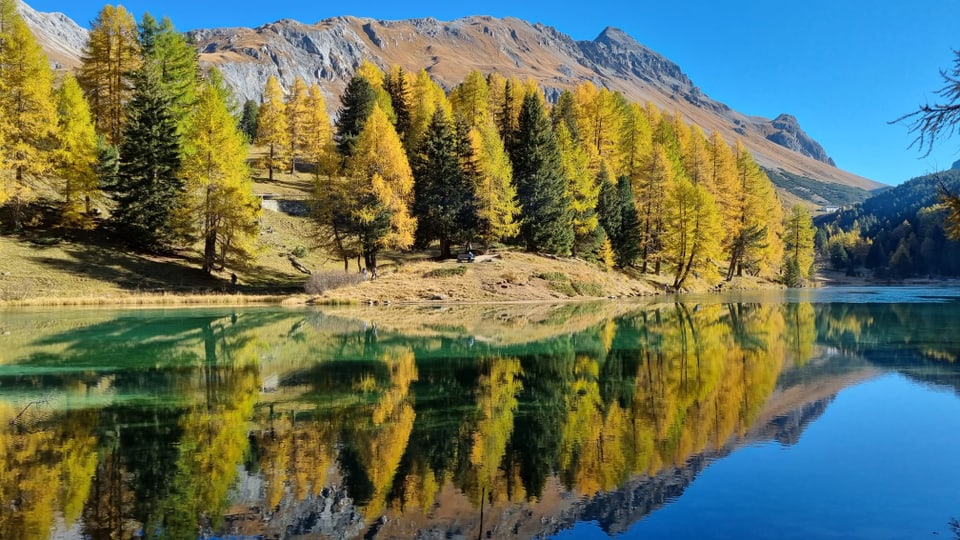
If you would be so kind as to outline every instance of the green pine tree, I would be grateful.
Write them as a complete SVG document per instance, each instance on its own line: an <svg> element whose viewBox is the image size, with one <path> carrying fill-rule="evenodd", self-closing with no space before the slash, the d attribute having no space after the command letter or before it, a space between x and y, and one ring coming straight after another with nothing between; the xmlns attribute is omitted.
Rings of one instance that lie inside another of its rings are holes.
<svg viewBox="0 0 960 540"><path fill-rule="evenodd" d="M128 120L123 132L115 184L110 189L117 205L111 217L122 237L136 247L150 251L160 251L172 245L176 235L172 218L178 198L183 189L183 182L180 176L180 142L175 118L158 80L147 69L140 73L136 91L127 112Z"/></svg>
<svg viewBox="0 0 960 540"><path fill-rule="evenodd" d="M476 211L473 194L472 178L463 170L458 154L457 137L443 110L437 109L412 165L415 180L413 213L417 219L417 243L425 247L430 241L438 240L440 244L440 257L450 257L453 242L466 241L474 227Z"/></svg>
<svg viewBox="0 0 960 540"><path fill-rule="evenodd" d="M377 96L374 88L366 79L360 76L354 76L348 83L340 99L341 104L336 125L336 137L338 151L345 159L353 156L357 139L362 131L365 123L377 102Z"/></svg>
<svg viewBox="0 0 960 540"><path fill-rule="evenodd" d="M520 112L517 134L510 149L518 195L523 214L520 237L528 251L538 251L564 255L569 254L574 238L570 205L567 194L562 161L555 134L552 129L541 98L532 92L525 95Z"/></svg>

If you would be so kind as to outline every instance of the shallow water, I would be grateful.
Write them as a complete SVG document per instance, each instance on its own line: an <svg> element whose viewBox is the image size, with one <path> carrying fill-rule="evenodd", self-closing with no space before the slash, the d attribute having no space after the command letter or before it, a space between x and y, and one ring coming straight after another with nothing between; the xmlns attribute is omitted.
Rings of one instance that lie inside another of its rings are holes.
<svg viewBox="0 0 960 540"><path fill-rule="evenodd" d="M960 515L960 467L954 455L960 441L960 292L947 288L900 287L827 289L668 298L653 304L602 304L289 310L270 308L236 309L4 311L0 322L0 538L395 538L399 537L872 538L955 537L949 522Z"/></svg>

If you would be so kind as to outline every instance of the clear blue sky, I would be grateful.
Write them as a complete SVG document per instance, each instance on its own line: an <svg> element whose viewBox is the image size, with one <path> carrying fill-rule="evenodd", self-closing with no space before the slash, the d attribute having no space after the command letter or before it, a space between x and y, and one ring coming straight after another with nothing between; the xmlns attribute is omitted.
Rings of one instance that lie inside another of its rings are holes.
<svg viewBox="0 0 960 540"><path fill-rule="evenodd" d="M204 27L257 26L286 17L310 23L333 16L348 15L391 20L430 16L444 21L470 15L512 16L550 25L578 40L591 40L607 26L617 26L644 44L677 63L706 94L746 114L772 118L783 112L792 113L843 169L890 185L951 166L960 156L960 137L940 141L927 158L915 148L907 149L913 137L903 125L888 122L938 97L933 93L943 85L938 70L952 68L953 49L960 49L960 0L813 0L782 2L767 0L660 2L628 0L588 0L568 9L555 1L532 0L520 1L363 0L354 2L319 2L315 0L233 0L229 2L132 0L122 4L139 19L145 10L157 17L169 16L180 31ZM94 0L27 0L37 10L63 12L86 27L106 2Z"/></svg>

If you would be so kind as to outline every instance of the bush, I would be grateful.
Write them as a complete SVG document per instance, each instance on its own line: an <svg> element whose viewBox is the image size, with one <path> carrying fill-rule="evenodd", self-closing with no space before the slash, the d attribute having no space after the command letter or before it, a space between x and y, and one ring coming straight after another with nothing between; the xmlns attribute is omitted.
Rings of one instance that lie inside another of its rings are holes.
<svg viewBox="0 0 960 540"><path fill-rule="evenodd" d="M439 278L459 276L464 275L468 267L461 265L443 268L439 268L426 272L423 277L426 278Z"/></svg>
<svg viewBox="0 0 960 540"><path fill-rule="evenodd" d="M567 296L572 297L577 295L577 292L574 288L569 282L565 281L549 281L549 288L555 291L566 295Z"/></svg>
<svg viewBox="0 0 960 540"><path fill-rule="evenodd" d="M297 245L291 252L292 255L298 258L302 258L307 256L308 252L307 248L301 245Z"/></svg>
<svg viewBox="0 0 960 540"><path fill-rule="evenodd" d="M309 294L321 294L326 291L357 284L363 280L361 274L338 271L319 271L312 274L305 285L305 291Z"/></svg>
<svg viewBox="0 0 960 540"><path fill-rule="evenodd" d="M546 272L539 275L540 278L551 282L568 282L569 278L565 274L561 272Z"/></svg>
<svg viewBox="0 0 960 540"><path fill-rule="evenodd" d="M573 289L579 294L583 296L588 296L601 297L605 295L602 287L599 283L573 281L572 284Z"/></svg>

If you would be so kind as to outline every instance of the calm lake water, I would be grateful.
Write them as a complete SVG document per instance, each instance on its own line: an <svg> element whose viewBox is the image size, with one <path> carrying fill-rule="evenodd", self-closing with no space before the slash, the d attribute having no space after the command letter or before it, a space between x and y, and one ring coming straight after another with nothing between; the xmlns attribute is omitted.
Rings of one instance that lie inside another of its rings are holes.
<svg viewBox="0 0 960 540"><path fill-rule="evenodd" d="M960 384L960 290L947 288L829 289L662 298L644 303L317 308L0 311L0 539L254 538L960 538Z"/></svg>

